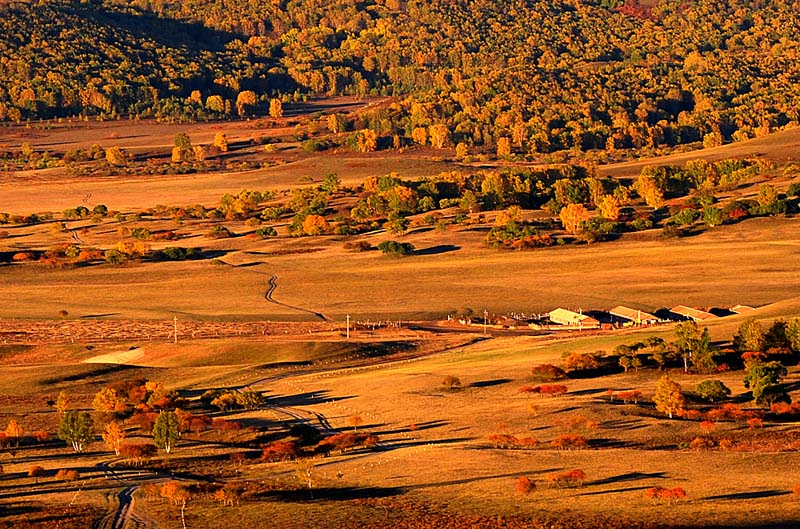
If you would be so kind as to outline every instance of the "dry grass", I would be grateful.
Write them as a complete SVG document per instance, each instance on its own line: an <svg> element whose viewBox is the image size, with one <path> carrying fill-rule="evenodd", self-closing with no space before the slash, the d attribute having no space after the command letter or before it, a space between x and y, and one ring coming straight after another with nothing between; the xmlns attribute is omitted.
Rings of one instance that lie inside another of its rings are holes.
<svg viewBox="0 0 800 529"><path fill-rule="evenodd" d="M392 259L375 252L350 254L335 239L261 242L241 239L224 244L237 245L222 260L249 266L241 268L214 266L209 260L131 265L126 267L94 266L80 269L50 270L28 265L0 266L0 294L6 302L0 307L0 317L52 318L65 309L73 317L106 314L119 318L171 319L174 314L185 318L262 319L309 319L309 314L264 301L269 275L279 276L275 300L322 313L340 322L347 313L358 319L438 317L460 307L472 307L476 312L547 311L559 306L588 309L624 304L649 310L681 304L701 306L764 305L790 297L800 286L796 265L799 240L793 219L753 219L684 240L665 242L656 238L526 252L500 252L482 247L482 233L463 231L442 233L418 232L403 237L419 249L445 252ZM319 248L319 252L282 254L276 251L285 244L295 248ZM365 238L374 244L386 238L382 233Z"/></svg>

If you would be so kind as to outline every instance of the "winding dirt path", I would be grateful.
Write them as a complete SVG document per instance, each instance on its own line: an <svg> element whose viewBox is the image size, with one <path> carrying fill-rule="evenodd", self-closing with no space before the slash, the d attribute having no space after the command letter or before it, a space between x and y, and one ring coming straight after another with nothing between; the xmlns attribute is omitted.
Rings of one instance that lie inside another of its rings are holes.
<svg viewBox="0 0 800 529"><path fill-rule="evenodd" d="M230 263L220 260L220 262L232 268L263 276L269 276L267 283L267 288L264 295L264 299L268 302L278 306L309 314L325 322L332 322L333 320L322 313L302 307L292 305L279 301L274 298L274 294L278 286L278 275L270 274L256 270L252 270L243 266Z"/></svg>
<svg viewBox="0 0 800 529"><path fill-rule="evenodd" d="M273 295L277 287L278 276L274 275L271 275L268 281L268 288L264 296L265 300L276 305L295 310L308 313L322 320L322 321L331 322L332 320L323 314L312 310L287 304L274 299Z"/></svg>

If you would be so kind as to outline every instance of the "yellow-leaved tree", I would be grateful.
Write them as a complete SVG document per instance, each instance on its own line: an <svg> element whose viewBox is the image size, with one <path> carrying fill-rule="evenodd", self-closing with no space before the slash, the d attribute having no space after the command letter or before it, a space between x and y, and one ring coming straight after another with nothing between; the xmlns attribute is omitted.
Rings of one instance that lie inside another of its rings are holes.
<svg viewBox="0 0 800 529"><path fill-rule="evenodd" d="M573 234L577 233L585 222L589 219L589 213L586 207L581 204L569 204L560 211L559 217L566 231Z"/></svg>
<svg viewBox="0 0 800 529"><path fill-rule="evenodd" d="M685 401L680 384L672 380L668 375L664 375L657 384L655 394L652 399L658 411L666 414L672 419L674 415L683 411L685 405Z"/></svg>

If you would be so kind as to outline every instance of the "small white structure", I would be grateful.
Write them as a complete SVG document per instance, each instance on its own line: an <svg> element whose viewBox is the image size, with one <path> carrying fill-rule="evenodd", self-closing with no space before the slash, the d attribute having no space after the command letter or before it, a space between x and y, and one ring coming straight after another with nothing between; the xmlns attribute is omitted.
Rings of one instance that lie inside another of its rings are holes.
<svg viewBox="0 0 800 529"><path fill-rule="evenodd" d="M636 325L653 325L659 322L657 317L651 314L635 309L623 306L618 306L608 310L608 313L615 317L631 322Z"/></svg>
<svg viewBox="0 0 800 529"><path fill-rule="evenodd" d="M696 308L679 305L669 310L674 313L691 319L699 322L719 318L716 315Z"/></svg>
<svg viewBox="0 0 800 529"><path fill-rule="evenodd" d="M571 328L584 329L600 329L600 322L596 319L585 315L579 312L575 312L561 308L557 308L548 314L550 321L556 324Z"/></svg>

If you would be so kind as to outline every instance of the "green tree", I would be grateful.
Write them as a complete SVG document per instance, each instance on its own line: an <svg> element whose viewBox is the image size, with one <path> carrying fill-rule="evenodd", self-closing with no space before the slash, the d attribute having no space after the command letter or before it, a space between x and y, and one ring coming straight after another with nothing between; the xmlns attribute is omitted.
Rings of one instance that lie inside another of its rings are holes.
<svg viewBox="0 0 800 529"><path fill-rule="evenodd" d="M168 455L180 437L180 422L176 413L172 411L162 411L158 416L154 424L153 430L152 434L156 447L164 449Z"/></svg>
<svg viewBox="0 0 800 529"><path fill-rule="evenodd" d="M790 346L794 352L800 352L800 318L793 318L786 324L785 333L786 337L789 342Z"/></svg>
<svg viewBox="0 0 800 529"><path fill-rule="evenodd" d="M759 405L769 404L781 399L781 392L779 386L782 377L786 376L787 370L783 365L776 361L766 363L760 362L753 362L749 368L744 379L744 387L751 389L754 400Z"/></svg>
<svg viewBox="0 0 800 529"><path fill-rule="evenodd" d="M70 444L76 452L82 452L89 443L93 441L94 437L94 426L92 418L88 412L66 411L63 415L60 423L59 432L59 438Z"/></svg>
<svg viewBox="0 0 800 529"><path fill-rule="evenodd" d="M671 420L672 416L683 411L685 405L685 401L680 384L672 380L668 375L664 375L657 384L655 394L652 399L655 405L657 410L668 415Z"/></svg>
<svg viewBox="0 0 800 529"><path fill-rule="evenodd" d="M710 336L706 327L702 331L696 321L691 320L677 324L675 328L675 337L674 346L684 361L684 371L688 372L690 362L695 369L700 372L712 372L716 367L713 357L713 351L711 347Z"/></svg>
<svg viewBox="0 0 800 529"><path fill-rule="evenodd" d="M326 193L332 194L337 192L341 186L341 181L337 174L338 173L327 173L324 177L322 182L320 185L320 190Z"/></svg>
<svg viewBox="0 0 800 529"><path fill-rule="evenodd" d="M705 380L696 386L695 393L702 399L711 402L715 402L723 400L731 394L731 390L722 382L718 380Z"/></svg>
<svg viewBox="0 0 800 529"><path fill-rule="evenodd" d="M751 318L746 320L739 326L738 333L734 338L734 344L737 350L741 352L763 352L766 346L766 339L764 331L761 325L757 320Z"/></svg>
<svg viewBox="0 0 800 529"><path fill-rule="evenodd" d="M713 206L708 206L703 209L702 214L702 219L703 223L710 227L715 227L721 225L724 221L724 215L723 210L717 207Z"/></svg>

